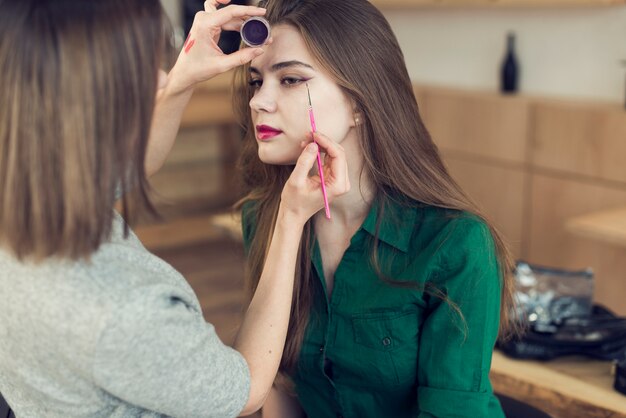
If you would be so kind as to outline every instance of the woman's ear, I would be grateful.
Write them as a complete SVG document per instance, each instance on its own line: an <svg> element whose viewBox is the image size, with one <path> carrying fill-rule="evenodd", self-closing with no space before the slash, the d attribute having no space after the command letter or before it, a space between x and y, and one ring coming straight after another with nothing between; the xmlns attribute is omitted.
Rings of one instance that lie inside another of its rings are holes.
<svg viewBox="0 0 626 418"><path fill-rule="evenodd" d="M350 103L353 110L353 122L352 127L354 127L362 124L363 122L363 114L361 110L360 111L360 107L353 98L350 98Z"/></svg>
<svg viewBox="0 0 626 418"><path fill-rule="evenodd" d="M363 122L363 117L361 112L356 112L353 114L354 126L356 126L361 125Z"/></svg>

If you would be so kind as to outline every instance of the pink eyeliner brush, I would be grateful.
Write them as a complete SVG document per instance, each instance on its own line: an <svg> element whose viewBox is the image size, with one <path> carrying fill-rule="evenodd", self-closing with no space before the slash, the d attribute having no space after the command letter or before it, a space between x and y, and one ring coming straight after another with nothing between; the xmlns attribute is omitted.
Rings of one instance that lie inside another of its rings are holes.
<svg viewBox="0 0 626 418"><path fill-rule="evenodd" d="M318 170L321 182L321 187L324 201L325 209L325 214L327 219L331 219L331 217L325 184L323 169L320 152L318 146L317 157L317 162ZM312 133L316 133L316 127L309 88L308 83L306 85L307 89L309 105L309 114ZM315 142L315 138L312 134L313 142Z"/></svg>

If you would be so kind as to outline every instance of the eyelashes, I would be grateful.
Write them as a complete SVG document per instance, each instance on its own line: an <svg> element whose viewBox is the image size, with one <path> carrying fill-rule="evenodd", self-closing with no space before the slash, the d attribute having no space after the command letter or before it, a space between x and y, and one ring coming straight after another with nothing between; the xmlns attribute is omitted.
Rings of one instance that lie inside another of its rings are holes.
<svg viewBox="0 0 626 418"><path fill-rule="evenodd" d="M297 86L302 84L310 80L310 78L290 77L283 77L280 81L281 86L289 88ZM251 79L248 83L252 88L257 89L261 87L263 83L263 79Z"/></svg>
<svg viewBox="0 0 626 418"><path fill-rule="evenodd" d="M293 86L300 84L308 80L302 79L304 78L290 77L284 77L281 81L281 85L285 85L290 87Z"/></svg>

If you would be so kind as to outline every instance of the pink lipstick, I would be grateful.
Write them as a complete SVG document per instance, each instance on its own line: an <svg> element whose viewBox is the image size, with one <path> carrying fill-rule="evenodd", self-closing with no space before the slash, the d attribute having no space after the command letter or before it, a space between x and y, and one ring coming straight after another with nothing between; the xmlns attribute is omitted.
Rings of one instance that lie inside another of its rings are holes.
<svg viewBox="0 0 626 418"><path fill-rule="evenodd" d="M257 125L256 128L257 134L257 138L262 141L266 141L282 133L282 131L280 130L267 125Z"/></svg>

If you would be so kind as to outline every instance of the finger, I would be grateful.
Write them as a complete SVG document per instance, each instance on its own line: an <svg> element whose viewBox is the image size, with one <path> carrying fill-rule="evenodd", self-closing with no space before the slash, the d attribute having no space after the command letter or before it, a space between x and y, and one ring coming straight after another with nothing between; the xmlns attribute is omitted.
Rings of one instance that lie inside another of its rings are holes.
<svg viewBox="0 0 626 418"><path fill-rule="evenodd" d="M314 139L318 144L322 150L327 153L330 157L335 158L341 153L343 153L343 150L341 146L337 144L327 137L319 132L315 132L313 135Z"/></svg>
<svg viewBox="0 0 626 418"><path fill-rule="evenodd" d="M325 175L326 183L328 186L332 187L336 186L337 190L336 190L340 195L342 192L341 188L349 189L349 175L347 162L347 158L345 158L345 154L335 158L331 158L327 153L325 156L323 167Z"/></svg>
<svg viewBox="0 0 626 418"><path fill-rule="evenodd" d="M244 18L254 16L260 16L265 15L266 9L253 6L229 5L214 12L209 15L209 23L214 26L221 27L233 20L239 18Z"/></svg>
<svg viewBox="0 0 626 418"><path fill-rule="evenodd" d="M340 187L346 187L348 175L347 162L344 150L341 146L335 143L324 135L319 133L315 133L314 136L316 142L326 153L324 169L328 179L333 178L333 183Z"/></svg>
<svg viewBox="0 0 626 418"><path fill-rule="evenodd" d="M221 4L227 4L231 1L229 0L208 0L204 2L204 10L207 12L212 12L216 11L218 2Z"/></svg>
<svg viewBox="0 0 626 418"><path fill-rule="evenodd" d="M221 70L224 72L249 62L256 57L265 52L262 48L244 48L231 54L220 57L221 63Z"/></svg>
<svg viewBox="0 0 626 418"><path fill-rule="evenodd" d="M216 11L217 7L217 5L215 1L213 0L208 0L204 2L204 10L207 12L212 12Z"/></svg>
<svg viewBox="0 0 626 418"><path fill-rule="evenodd" d="M229 31L240 31L242 26L245 19L243 18L236 18L227 23L223 25L222 24L222 29Z"/></svg>
<svg viewBox="0 0 626 418"><path fill-rule="evenodd" d="M314 144L309 144L303 151L297 161L294 169L290 177L294 184L300 185L305 184L308 178L308 174L311 170L315 164L317 157L318 147Z"/></svg>

